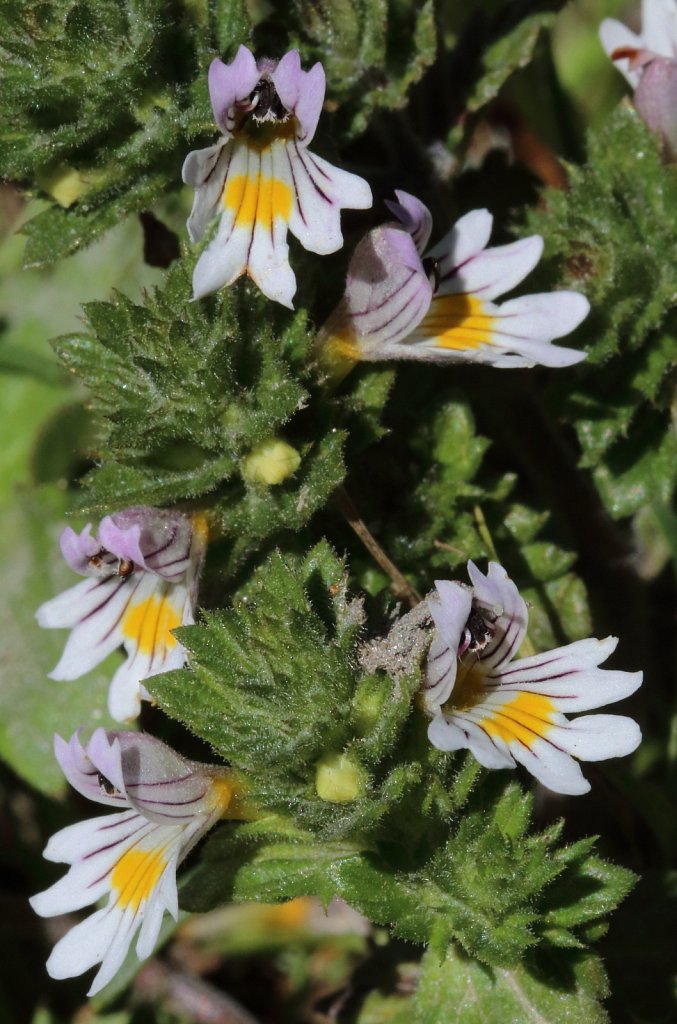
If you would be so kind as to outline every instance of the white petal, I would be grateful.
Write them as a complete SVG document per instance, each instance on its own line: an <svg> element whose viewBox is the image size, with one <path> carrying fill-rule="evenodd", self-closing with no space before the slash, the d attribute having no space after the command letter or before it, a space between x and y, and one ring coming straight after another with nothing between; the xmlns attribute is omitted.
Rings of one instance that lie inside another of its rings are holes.
<svg viewBox="0 0 677 1024"><path fill-rule="evenodd" d="M196 242L201 239L209 222L220 210L224 185L233 148L222 141L215 145L189 153L183 165L182 173L183 181L196 189L191 213L187 222L187 229L192 242Z"/></svg>
<svg viewBox="0 0 677 1024"><path fill-rule="evenodd" d="M596 668L615 650L617 639L610 637L602 641L593 638L575 642L567 646L516 661L487 673L486 680L497 682L501 694L524 692L540 694L551 699L559 711L567 713L594 709L625 698L635 692L642 683L642 674Z"/></svg>
<svg viewBox="0 0 677 1024"><path fill-rule="evenodd" d="M166 908L155 893L149 901L145 909L144 915L136 946L136 954L139 960L144 960L152 954L156 946Z"/></svg>
<svg viewBox="0 0 677 1024"><path fill-rule="evenodd" d="M490 238L493 224L493 217L487 209L477 209L469 212L459 219L449 231L430 251L428 255L439 260L440 279L445 279L487 247Z"/></svg>
<svg viewBox="0 0 677 1024"><path fill-rule="evenodd" d="M642 28L641 39L645 48L661 56L672 58L677 57L677 5L674 0L642 0Z"/></svg>
<svg viewBox="0 0 677 1024"><path fill-rule="evenodd" d="M57 863L74 864L89 852L104 846L116 845L130 835L137 832L139 825L144 822L139 815L131 809L120 813L103 815L70 825L54 834L49 840L43 854L45 859Z"/></svg>
<svg viewBox="0 0 677 1024"><path fill-rule="evenodd" d="M538 263L543 249L543 239L539 236L533 236L505 245L486 249L467 261L449 277L441 276L440 286L436 293L440 295L462 293L479 297L485 300L490 300L509 291L522 281Z"/></svg>
<svg viewBox="0 0 677 1024"><path fill-rule="evenodd" d="M514 767L514 761L506 744L499 737L491 737L471 715L462 711L439 715L434 721L438 724L432 735L430 726L428 734L432 743L440 749L452 750L467 747L482 766L494 770Z"/></svg>
<svg viewBox="0 0 677 1024"><path fill-rule="evenodd" d="M643 41L622 23L614 19L607 18L602 21L599 28L599 36L602 47L610 58L613 52L618 49L625 48L640 49L644 48ZM614 65L624 76L634 89L640 81L641 71L630 71L629 62L627 58L614 61Z"/></svg>
<svg viewBox="0 0 677 1024"><path fill-rule="evenodd" d="M555 747L545 739L535 739L531 748L516 741L509 746L516 761L522 764L534 777L551 791L567 795L583 795L591 790L590 783L584 778L580 766L571 756Z"/></svg>
<svg viewBox="0 0 677 1024"><path fill-rule="evenodd" d="M289 172L295 196L289 223L290 230L307 250L319 254L333 253L342 247L343 241L340 224L340 212L342 208L355 209L367 209L373 204L371 190L366 181L358 176L335 167L301 147L294 141L289 141L284 150L288 162Z"/></svg>
<svg viewBox="0 0 677 1024"><path fill-rule="evenodd" d="M128 906L118 920L117 927L113 932L107 949L104 955L101 966L87 994L90 997L102 990L112 979L121 967L129 951L130 946L141 923L142 918L138 911ZM118 916L116 911L111 911L112 915Z"/></svg>
<svg viewBox="0 0 677 1024"><path fill-rule="evenodd" d="M495 330L501 342L509 344L513 338L516 342L529 341L547 342L566 335L576 329L589 313L590 305L586 297L577 292L561 290L549 293L542 293L518 297L492 308L496 315Z"/></svg>
<svg viewBox="0 0 677 1024"><path fill-rule="evenodd" d="M123 582L120 577L113 576L105 578L88 578L80 581L72 587L41 605L35 613L38 624L44 628L72 628L95 611Z"/></svg>
<svg viewBox="0 0 677 1024"><path fill-rule="evenodd" d="M635 750L641 741L641 732L635 720L625 716L597 714L578 717L568 722L566 727L554 729L548 737L560 747L579 759L587 761L597 761L615 757L625 756Z"/></svg>
<svg viewBox="0 0 677 1024"><path fill-rule="evenodd" d="M129 602L139 589L146 574L136 574L127 581L117 577L102 581L94 596L83 591L81 600L74 612L79 618L71 632L60 660L49 675L57 681L77 679L91 670L121 645L123 639L120 627L120 621ZM71 590L76 591L80 584Z"/></svg>
<svg viewBox="0 0 677 1024"><path fill-rule="evenodd" d="M246 185L241 192L242 201L239 207L224 206L216 236L200 256L193 274L193 286L194 298L198 299L232 283L245 272L254 223L245 223L246 219L241 214L246 189ZM242 179L256 181L260 164L259 153L243 144L234 143L225 183L224 204L228 196L228 186L233 187L233 197L239 186L231 184L237 180L242 184ZM240 224L236 223L240 213Z"/></svg>
<svg viewBox="0 0 677 1024"><path fill-rule="evenodd" d="M103 959L121 922L123 914L118 908L110 909L106 907L99 910L71 928L55 946L47 962L47 970L50 977L60 980L80 975Z"/></svg>

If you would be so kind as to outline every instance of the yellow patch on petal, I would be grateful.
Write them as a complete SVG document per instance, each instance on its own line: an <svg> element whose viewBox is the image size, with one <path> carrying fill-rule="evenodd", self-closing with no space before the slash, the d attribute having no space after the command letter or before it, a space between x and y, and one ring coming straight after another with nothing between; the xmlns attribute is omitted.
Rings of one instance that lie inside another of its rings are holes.
<svg viewBox="0 0 677 1024"><path fill-rule="evenodd" d="M113 870L111 878L111 884L118 894L118 903L124 909L130 906L136 911L142 902L148 898L159 881L167 863L163 849L131 849L124 854Z"/></svg>
<svg viewBox="0 0 677 1024"><path fill-rule="evenodd" d="M148 598L129 607L122 620L122 631L125 637L136 642L141 652L146 655L150 655L159 647L171 650L176 646L177 641L170 631L182 624L181 615L172 605L168 596L159 597L153 594Z"/></svg>
<svg viewBox="0 0 677 1024"><path fill-rule="evenodd" d="M552 701L543 695L525 692L519 694L515 699L495 709L478 723L490 736L498 737L508 743L516 739L531 750L535 740L545 736L551 728L553 715L556 709Z"/></svg>
<svg viewBox="0 0 677 1024"><path fill-rule="evenodd" d="M223 203L226 208L234 213L234 227L250 228L255 225L272 232L273 221L277 218L288 221L291 212L292 200L292 190L284 181L258 173L254 176L237 174L227 181L223 196Z"/></svg>
<svg viewBox="0 0 677 1024"><path fill-rule="evenodd" d="M495 317L486 312L486 305L482 300L472 296L462 295L446 295L433 298L429 311L417 330L434 339L437 347L460 351L477 349L482 345L492 345L493 339Z"/></svg>

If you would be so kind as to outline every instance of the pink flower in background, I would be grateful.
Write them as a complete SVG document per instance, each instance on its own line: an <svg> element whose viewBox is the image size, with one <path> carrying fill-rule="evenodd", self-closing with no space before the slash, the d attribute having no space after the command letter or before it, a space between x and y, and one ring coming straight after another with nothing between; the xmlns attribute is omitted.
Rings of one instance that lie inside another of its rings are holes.
<svg viewBox="0 0 677 1024"><path fill-rule="evenodd" d="M677 160L677 0L642 0L642 29L639 36L616 19L606 19L601 23L599 32L602 46L633 89L635 106L648 127L660 137L667 155Z"/></svg>

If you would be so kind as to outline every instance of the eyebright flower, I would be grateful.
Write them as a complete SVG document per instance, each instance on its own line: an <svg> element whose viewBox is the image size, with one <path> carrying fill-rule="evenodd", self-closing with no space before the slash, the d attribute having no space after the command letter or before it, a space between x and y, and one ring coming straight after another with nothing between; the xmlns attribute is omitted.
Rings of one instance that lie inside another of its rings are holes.
<svg viewBox="0 0 677 1024"><path fill-rule="evenodd" d="M489 363L498 367L567 366L586 358L582 351L551 345L551 341L573 331L586 316L590 305L584 296L571 290L524 296L497 305L492 300L514 288L537 264L544 246L541 236L533 236L499 247L487 248L493 220L488 210L475 210L462 217L437 245L424 256L433 226L430 212L419 200L405 192L396 191L397 203L387 203L397 220L369 232L357 247L350 262L344 298L319 333L316 345L320 361L330 376L339 379L359 360L410 359L442 363L452 361Z"/></svg>
<svg viewBox="0 0 677 1024"><path fill-rule="evenodd" d="M241 45L231 65L215 59L209 68L209 89L215 120L223 135L218 144L188 154L183 167L183 181L197 191L187 227L193 243L201 239L211 218L222 212L217 234L199 258L193 277L194 297L199 298L235 281L246 271L266 296L291 308L297 282L288 260L287 229L311 252L328 255L343 246L340 224L340 208L366 209L372 205L371 189L362 178L338 169L307 151L317 127L325 92L325 73L319 61L307 73L301 69L299 53L293 49L278 61L262 58L257 61L247 47Z"/></svg>
<svg viewBox="0 0 677 1024"><path fill-rule="evenodd" d="M242 788L226 769L187 760L157 739L141 733L96 731L84 750L76 732L69 742L55 736L55 754L67 779L78 792L95 802L119 808L120 812L83 821L61 830L50 839L43 854L48 860L71 865L66 875L45 891L31 898L32 909L44 917L74 912L108 896L107 904L70 929L54 948L47 962L48 973L56 980L79 975L101 963L88 995L95 995L116 975L139 929L136 951L140 961L150 956L156 943L165 911L178 918L177 867L193 847L220 818L248 818L241 801Z"/></svg>
<svg viewBox="0 0 677 1024"><path fill-rule="evenodd" d="M447 581L436 581L437 595L428 602L436 628L428 659L427 680L423 695L425 707L433 717L427 734L433 746L446 751L468 748L482 765L488 768L511 768L521 762L545 787L563 794L583 794L591 789L574 757L589 762L627 755L637 747L642 737L638 726L631 718L615 715L585 715L568 721L564 713L591 710L627 697L641 685L642 674L597 668L616 648L617 638L583 640L533 656L515 659L527 631L528 607L500 564L490 563L486 577L469 561L468 570L473 587Z"/></svg>
<svg viewBox="0 0 677 1024"><path fill-rule="evenodd" d="M677 160L677 0L642 0L642 31L638 36L616 19L606 19L601 23L599 33L603 48L634 90L634 103L640 115L650 129L660 137L668 155Z"/></svg>
<svg viewBox="0 0 677 1024"><path fill-rule="evenodd" d="M199 516L191 520L179 513L139 506L129 508L101 520L97 537L91 536L91 523L79 534L67 527L60 537L61 552L71 569L87 578L41 606L36 613L38 623L45 628L67 628L72 630L60 660L49 676L56 680L75 680L91 670L119 646L125 649L128 659L118 668L111 682L108 704L111 715L122 722L138 716L141 699L150 699L141 682L150 676L183 666L186 652L171 632L177 626L193 623L198 576L206 546L206 528Z"/></svg>

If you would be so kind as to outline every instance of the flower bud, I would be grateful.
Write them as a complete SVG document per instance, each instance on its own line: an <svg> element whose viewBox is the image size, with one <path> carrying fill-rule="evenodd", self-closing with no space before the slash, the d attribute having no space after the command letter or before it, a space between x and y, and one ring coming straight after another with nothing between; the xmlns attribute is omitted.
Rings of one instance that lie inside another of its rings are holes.
<svg viewBox="0 0 677 1024"><path fill-rule="evenodd" d="M276 485L281 483L298 469L301 461L300 453L294 448L283 441L272 439L256 446L245 458L242 465L242 475L247 483L256 484Z"/></svg>
<svg viewBox="0 0 677 1024"><path fill-rule="evenodd" d="M364 795L367 781L366 774L362 766L349 755L344 753L328 753L322 757L317 764L316 773L316 790L319 797L325 801L341 803L354 801Z"/></svg>

